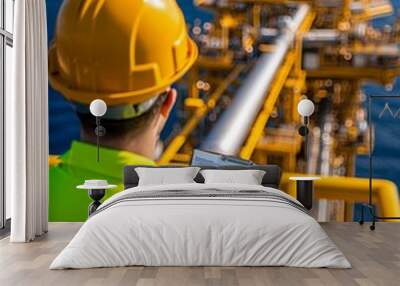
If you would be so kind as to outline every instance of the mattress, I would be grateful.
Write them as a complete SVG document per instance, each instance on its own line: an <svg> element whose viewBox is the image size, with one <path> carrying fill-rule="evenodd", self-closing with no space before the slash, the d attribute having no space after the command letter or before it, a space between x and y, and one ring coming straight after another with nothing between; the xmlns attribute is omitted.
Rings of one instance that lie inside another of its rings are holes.
<svg viewBox="0 0 400 286"><path fill-rule="evenodd" d="M141 186L128 189L113 196L103 203L99 208L84 224L72 240L50 265L50 269L112 267L140 265L149 266L273 266L351 268L350 263L318 224L299 202L280 190L256 185L226 184L204 184L193 183L173 185Z"/></svg>

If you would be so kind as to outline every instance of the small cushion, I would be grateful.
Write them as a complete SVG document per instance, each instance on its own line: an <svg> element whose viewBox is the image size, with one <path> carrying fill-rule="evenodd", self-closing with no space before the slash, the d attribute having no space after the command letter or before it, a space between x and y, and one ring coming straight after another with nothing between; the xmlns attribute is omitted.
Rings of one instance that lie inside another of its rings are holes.
<svg viewBox="0 0 400 286"><path fill-rule="evenodd" d="M262 170L224 170L210 169L200 170L200 174L204 177L205 183L231 183L242 184L257 185L261 185L264 176L266 172Z"/></svg>
<svg viewBox="0 0 400 286"><path fill-rule="evenodd" d="M139 179L138 186L152 185L175 184L195 183L194 179L198 173L200 169L199 167L193 167L171 168L154 168L138 167L134 169L138 175Z"/></svg>

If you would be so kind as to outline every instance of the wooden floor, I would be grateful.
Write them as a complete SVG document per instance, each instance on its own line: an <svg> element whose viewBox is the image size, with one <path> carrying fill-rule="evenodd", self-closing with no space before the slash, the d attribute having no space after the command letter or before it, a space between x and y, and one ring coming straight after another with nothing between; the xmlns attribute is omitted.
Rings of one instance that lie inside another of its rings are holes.
<svg viewBox="0 0 400 286"><path fill-rule="evenodd" d="M26 244L10 244L7 237L0 241L0 286L35 285L71 286L90 285L138 285L142 286L163 285L171 286L186 285L224 285L228 286L241 285L251 286L272 285L380 285L388 286L393 285L400 285L400 223L377 223L377 229L373 232L368 229L368 225L360 226L355 223L331 223L323 224L324 228L351 262L354 268L348 270L332 269L311 269L280 267L139 267L109 268L82 270L48 270L49 264L68 242L80 227L80 223L51 223L48 234L32 243Z"/></svg>

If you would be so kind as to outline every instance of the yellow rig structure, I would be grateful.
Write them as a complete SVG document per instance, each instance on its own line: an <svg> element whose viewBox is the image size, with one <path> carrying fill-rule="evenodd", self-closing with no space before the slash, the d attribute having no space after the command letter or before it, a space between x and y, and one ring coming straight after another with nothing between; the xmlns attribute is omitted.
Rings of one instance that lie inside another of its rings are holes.
<svg viewBox="0 0 400 286"><path fill-rule="evenodd" d="M367 113L364 106L365 96L361 90L362 83L368 81L377 82L389 88L394 80L400 73L400 23L380 29L375 28L369 23L372 19L394 13L389 1L382 0L372 1L332 0L304 1L252 0L197 0L196 5L214 12L216 18L212 23L196 21L190 31L199 48L200 58L183 83L190 92L184 102L183 123L172 136L159 160L159 164L188 164L194 147L249 159L259 164L278 163L285 171L281 187L292 195L295 188L288 180L289 174L303 172L328 176L316 183L316 195L320 200L318 214L320 220L351 220L353 202L368 201L368 180L353 177L356 155L368 153L368 134ZM392 182L374 179L373 196L381 213L386 216L400 216L400 210L397 189ZM301 119L297 112L297 104L304 95L316 104L316 112L311 119L309 150L309 160L303 161L302 138L297 132ZM328 203L325 199L334 200Z"/></svg>

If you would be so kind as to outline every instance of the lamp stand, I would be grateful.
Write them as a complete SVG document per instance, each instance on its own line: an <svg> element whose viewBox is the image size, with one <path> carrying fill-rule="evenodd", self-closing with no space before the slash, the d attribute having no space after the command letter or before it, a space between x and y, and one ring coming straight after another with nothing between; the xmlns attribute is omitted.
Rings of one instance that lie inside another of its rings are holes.
<svg viewBox="0 0 400 286"><path fill-rule="evenodd" d="M308 126L309 122L309 118L308 116L304 116L303 119L303 124L299 129L298 131L299 133L303 138L303 142L304 160L304 172L307 173L308 152L308 135L309 131Z"/></svg>
<svg viewBox="0 0 400 286"><path fill-rule="evenodd" d="M100 117L96 116L96 125L95 132L96 136L97 154L97 162L101 161L100 160L99 147L100 140L100 137L104 136L106 134L106 130L102 125L101 127Z"/></svg>

